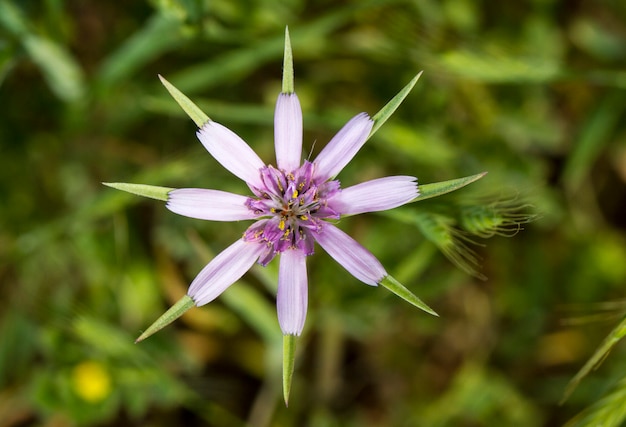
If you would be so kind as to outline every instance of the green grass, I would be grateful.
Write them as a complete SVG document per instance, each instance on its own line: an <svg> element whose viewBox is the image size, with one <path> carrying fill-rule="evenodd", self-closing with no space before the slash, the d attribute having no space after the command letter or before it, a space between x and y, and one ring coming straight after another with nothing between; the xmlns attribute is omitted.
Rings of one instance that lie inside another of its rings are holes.
<svg viewBox="0 0 626 427"><path fill-rule="evenodd" d="M358 426L513 426L622 424L626 367L620 329L626 291L626 169L625 126L626 6L606 0L589 5L568 2L478 3L467 0L405 1L291 2L206 0L134 2L123 9L111 2L0 1L0 329L0 414L8 425L61 424L65 425ZM273 108L282 84L284 26L288 25L293 50L294 86L304 110L304 153L314 156L348 119L359 112L381 113L385 121L339 178L344 186L391 174L416 175L426 195L436 183L488 172L482 179L452 193L415 203L389 214L353 216L338 224L379 257L388 272L441 316L433 318L379 288L364 287L318 248L309 261L309 311L303 336L299 338L288 409L284 407L281 380L282 343L274 306L277 266L256 267L214 303L190 310L176 322L138 345L133 340L185 293L189 283L209 260L241 235L247 223L218 224L181 217L166 210L161 201L141 198L103 186L101 182L149 184L163 188L205 187L247 194L248 189L210 157L195 137L196 128L158 80L161 74L207 115L238 133L265 161L273 163ZM382 109L409 82L416 84L391 118ZM566 389L572 394L561 404Z"/></svg>

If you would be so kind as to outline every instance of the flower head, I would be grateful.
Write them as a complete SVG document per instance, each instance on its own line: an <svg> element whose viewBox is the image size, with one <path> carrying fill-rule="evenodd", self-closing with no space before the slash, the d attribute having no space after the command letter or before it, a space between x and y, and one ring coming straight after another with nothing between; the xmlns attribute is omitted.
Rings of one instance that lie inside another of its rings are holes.
<svg viewBox="0 0 626 427"><path fill-rule="evenodd" d="M415 200L419 194L416 177L396 176L376 179L343 189L335 178L357 153L372 133L375 126L388 117L397 105L376 122L366 113L357 114L336 134L313 161L302 160L302 110L293 86L291 49L287 32L283 83L283 90L277 99L274 119L276 166L264 163L246 142L228 128L201 115L195 122L202 124L196 135L209 153L224 167L247 184L253 194L245 196L211 189L177 189L167 193L167 208L178 214L199 219L218 221L255 220L237 241L221 253L202 270L191 284L188 294L197 307L210 302L236 281L256 262L264 266L278 256L280 260L277 299L277 310L280 327L284 335L301 335L307 310L307 288L306 257L314 253L316 242L357 279L369 285L376 286L389 276L374 255L330 222L338 220L343 216L391 209ZM413 304L432 312L413 295ZM167 87L176 96L175 89Z"/></svg>
<svg viewBox="0 0 626 427"><path fill-rule="evenodd" d="M186 295L149 327L136 341L141 341L170 323L194 305L199 306L209 303L245 274L257 262L264 266L279 256L277 303L278 320L284 337L283 383L286 402L289 390L295 351L294 337L302 333L307 311L307 281L306 257L314 253L316 242L353 276L367 285L376 286L380 284L415 306L432 314L437 314L388 273L373 254L333 224L343 216L391 209L408 203L453 191L481 178L484 174L423 186L421 197L415 176L394 176L376 179L345 188L335 178L357 153L372 134L389 118L415 85L421 72L373 117L361 113L353 117L331 140L313 161L302 160L302 110L294 90L292 57L289 35L286 31L282 91L278 96L274 118L276 165L265 164L246 142L229 129L210 119L192 102L165 79L161 80L169 92L200 128L196 135L207 150L221 165L246 183L251 190L249 195L240 195L213 189L175 189L138 184L110 183L106 185L136 194L167 201L167 209L184 216L213 221L254 220L237 240L213 259L193 280Z"/></svg>
<svg viewBox="0 0 626 427"><path fill-rule="evenodd" d="M302 113L296 93L280 93L276 104L275 127L276 166L266 165L242 139L225 127L210 120L198 131L198 138L218 162L236 176L245 181L253 194L245 196L207 189L179 189L170 191L166 205L171 211L190 217L217 221L256 220L243 234L242 238L208 264L193 282L188 293L197 306L206 304L215 298L249 269L255 261L265 266L276 257L280 257L279 281L277 303L279 323L284 334L300 335L303 327L307 308L306 256L314 254L315 241L356 278L369 285L377 285L387 274L378 260L367 250L327 220L339 220L344 215L384 210L393 208L414 200L419 194L415 177L399 176L377 179L343 189L335 177L357 153L370 135L374 122L366 113L358 114L345 125L312 162L306 160L301 163L302 131Z"/></svg>

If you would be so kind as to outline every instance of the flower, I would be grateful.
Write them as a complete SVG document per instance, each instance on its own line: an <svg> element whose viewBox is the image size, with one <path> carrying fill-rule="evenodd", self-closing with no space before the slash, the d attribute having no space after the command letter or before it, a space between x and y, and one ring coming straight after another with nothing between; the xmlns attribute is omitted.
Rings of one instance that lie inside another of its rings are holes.
<svg viewBox="0 0 626 427"><path fill-rule="evenodd" d="M191 101L166 80L159 76L168 91L199 127L197 137L211 155L224 167L247 184L253 195L245 196L213 189L184 188L180 189L125 183L104 183L109 186L136 194L166 201L167 208L178 214L194 218L216 221L254 220L240 238L214 258L193 280L186 296L175 304L135 340L141 341L170 323L194 305L200 306L211 302L247 272L257 262L265 266L278 255L280 259L277 298L277 311L280 327L285 337L301 335L307 312L307 286L306 256L314 254L315 241L357 279L371 286L382 285L415 306L432 314L437 314L388 273L374 255L333 224L343 216L391 209L416 200L420 194L415 176L394 176L376 179L343 189L335 178L357 153L371 135L387 120L408 94L420 77L421 72L373 117L361 113L352 118L331 140L313 161L302 161L302 109L294 90L292 54L288 31L286 31L282 90L277 99L274 118L276 166L264 163L246 142L226 127L210 119ZM476 176L431 185L426 197L433 197L466 185L483 176Z"/></svg>
<svg viewBox="0 0 626 427"><path fill-rule="evenodd" d="M223 166L249 186L254 196L244 196L211 189L177 189L168 193L167 208L176 213L193 218L218 221L256 220L238 240L209 263L191 284L188 293L198 307L210 302L244 274L256 262L265 266L278 255L280 259L277 299L277 310L280 327L284 335L301 335L307 311L307 284L306 257L313 254L315 241L353 276L366 284L375 286L389 275L374 255L330 222L348 215L392 209L414 200L419 194L416 178L409 176L394 176L372 180L343 189L334 177L347 165L367 140L374 123L367 114L361 113L350 120L326 146L312 162L306 160L300 165L302 146L302 112L296 93L281 93L278 97L275 113L275 136L276 166L266 165L242 139L225 127L210 120L198 131L197 136L209 153Z"/></svg>
<svg viewBox="0 0 626 427"><path fill-rule="evenodd" d="M367 140L393 113L412 89L421 75L417 75L372 118L365 113L357 114L336 134L313 161L302 161L302 110L294 90L292 56L288 30L286 31L282 91L278 96L274 118L276 166L265 164L246 142L229 129L210 119L188 98L161 76L161 81L173 97L198 126L197 136L209 153L224 167L247 184L252 194L247 196L211 189L177 189L130 183L103 183L108 186L135 194L165 201L168 209L184 216L215 221L254 220L240 238L214 258L193 280L186 295L169 309L137 338L138 343L166 326L192 307L209 303L245 274L257 262L265 266L278 255L280 259L277 298L278 319L283 335L283 393L287 403L294 366L295 350L295 337L302 333L307 311L307 286L306 257L314 253L316 242L353 276L369 286L381 285L413 305L435 316L434 311L388 273L374 255L333 224L343 216L387 210L412 202L438 196L461 188L483 177L484 173L442 182L422 185L418 191L417 178L410 176L394 176L376 179L342 189L339 181L335 178L357 153Z"/></svg>

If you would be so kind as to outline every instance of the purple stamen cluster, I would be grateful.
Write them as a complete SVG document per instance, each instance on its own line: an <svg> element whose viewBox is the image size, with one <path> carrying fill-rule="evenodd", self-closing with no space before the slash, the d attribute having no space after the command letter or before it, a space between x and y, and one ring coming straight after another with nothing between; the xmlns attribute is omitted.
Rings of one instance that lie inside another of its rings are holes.
<svg viewBox="0 0 626 427"><path fill-rule="evenodd" d="M340 191L339 181L334 180L318 183L313 179L314 164L306 160L303 165L291 173L286 173L269 165L260 170L262 184L261 188L252 187L256 198L248 198L245 205L259 217L268 217L250 226L243 235L246 242L262 242L267 246L267 250L259 259L259 263L265 266L278 254L288 249L297 249L310 256L314 251L314 239L313 234L321 231L323 219L340 219L340 214L329 205L329 199Z"/></svg>

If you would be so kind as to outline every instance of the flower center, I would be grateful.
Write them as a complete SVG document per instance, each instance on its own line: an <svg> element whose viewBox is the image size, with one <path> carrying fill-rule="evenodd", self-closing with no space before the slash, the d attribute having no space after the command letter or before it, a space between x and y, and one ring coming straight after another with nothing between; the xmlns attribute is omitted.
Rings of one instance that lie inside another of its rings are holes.
<svg viewBox="0 0 626 427"><path fill-rule="evenodd" d="M315 182L313 175L314 165L306 160L301 167L290 173L286 173L271 166L264 167L260 171L263 184L262 188L252 188L256 198L249 198L246 202L247 207L263 218L248 228L244 234L244 241L265 243L268 249L266 254L260 257L259 261L263 266L270 262L276 254L288 249L297 249L303 251L306 256L313 253L314 239L312 233L319 232L322 226L322 218L339 218L339 214L332 209L328 207L327 199L340 191L338 180L319 183Z"/></svg>

